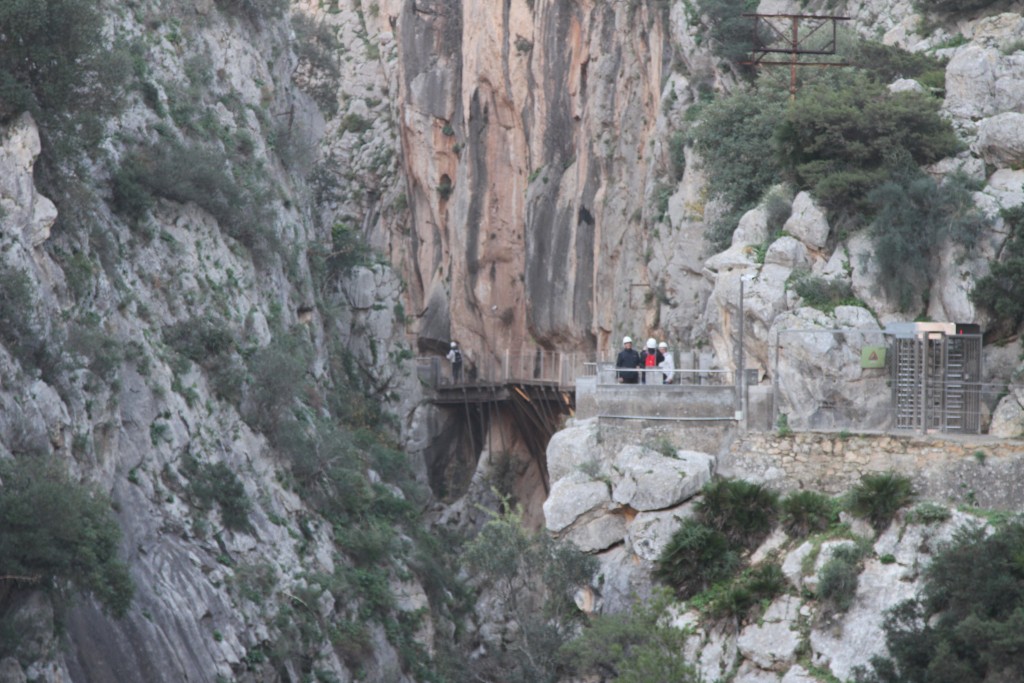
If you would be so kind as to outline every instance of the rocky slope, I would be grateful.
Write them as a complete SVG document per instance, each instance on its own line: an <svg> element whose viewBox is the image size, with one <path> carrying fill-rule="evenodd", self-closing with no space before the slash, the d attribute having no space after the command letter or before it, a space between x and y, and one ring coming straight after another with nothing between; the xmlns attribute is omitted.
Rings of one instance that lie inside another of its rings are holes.
<svg viewBox="0 0 1024 683"><path fill-rule="evenodd" d="M473 363L524 346L607 353L623 333L649 329L689 347L707 341L723 366L732 363L738 278L750 274L748 355L766 372L770 333L796 316L824 327L839 321L802 310L783 284L795 265L846 277L877 317L845 313L868 327L900 316L872 287L870 253L856 235L826 251L822 213L808 195L797 195L787 233L758 264L748 248L764 239L763 217L748 213L728 252L712 256L703 237L709 215L700 158L686 148L684 169L674 163L670 141L701 92L737 85L701 45L701 28L681 1L452 0L164 2L104 4L104 45L131 40L134 69L124 104L102 127L97 146L65 157L51 145L59 138L26 113L9 118L0 132L0 226L6 321L0 352L0 457L52 452L74 476L112 497L124 535L122 547L137 589L132 609L118 621L84 598L66 614L68 648L58 649L52 637L53 607L40 592L22 589L6 614L43 625L0 669L5 680L298 680L315 666L339 680L414 680L407 658L381 618L349 642L327 638L325 626L360 619L359 591L324 578L362 576L335 527L298 494L271 423L293 408L305 418L373 423L370 401L387 401L391 432L421 484L435 463L465 462L467 480L479 454L443 413L424 406L411 355L436 352L457 337ZM858 30L916 50L934 50L949 57L945 106L970 150L931 169L939 176L961 167L983 184L974 201L989 213L1023 202L1024 28L1019 7L916 35L913 10L905 3L855 3L847 8ZM997 219L984 252L967 269L951 249L940 262L927 313L934 319L979 320L965 293L1006 237ZM401 614L424 614L428 587L399 560L380 576L395 597L386 615L421 627L410 638L429 652L453 623L438 600L420 623ZM236 473L252 506L245 529L227 527L217 505L202 507L193 487L218 464ZM636 452L617 502L658 511L671 492L647 483L645 453ZM362 454L367 486L425 507L427 496ZM180 341L212 320L226 335L225 349L189 349ZM612 582L643 587L648 581L622 546ZM1014 393L1001 406L1006 434L1019 433L1024 407ZM584 543L623 531L622 520L604 518L576 539ZM181 183L182 169L220 168L200 187ZM141 212L130 205L128 178L151 188ZM481 519L466 502L448 515L471 527ZM307 643L281 621L323 626ZM604 496L589 482L571 482L586 501ZM559 496L548 500L547 524L557 528ZM998 366L1005 379L1018 364L1012 350ZM709 651L741 647L708 635ZM274 652L286 635L300 643L294 651ZM710 473L705 455L681 463ZM532 511L539 518L539 486L532 487ZM259 368L281 367L275 385ZM940 47L956 33L967 40L957 47ZM211 197L228 189L228 211ZM162 149L193 151L179 159Z"/></svg>

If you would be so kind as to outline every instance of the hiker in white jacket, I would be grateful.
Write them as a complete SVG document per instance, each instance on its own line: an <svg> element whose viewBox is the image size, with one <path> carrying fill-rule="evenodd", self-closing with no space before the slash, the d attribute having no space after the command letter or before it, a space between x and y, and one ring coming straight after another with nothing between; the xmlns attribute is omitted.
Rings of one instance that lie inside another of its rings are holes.
<svg viewBox="0 0 1024 683"><path fill-rule="evenodd" d="M663 341L658 344L659 350L664 355L664 360L657 366L664 371L664 383L668 384L676 381L674 358L672 353L668 350L667 343Z"/></svg>

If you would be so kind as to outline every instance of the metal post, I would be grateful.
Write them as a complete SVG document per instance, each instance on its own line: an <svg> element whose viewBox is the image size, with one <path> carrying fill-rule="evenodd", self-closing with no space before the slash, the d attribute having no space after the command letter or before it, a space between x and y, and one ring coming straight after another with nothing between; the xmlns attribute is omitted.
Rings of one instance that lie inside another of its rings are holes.
<svg viewBox="0 0 1024 683"><path fill-rule="evenodd" d="M921 374L921 394L920 398L921 402L920 408L921 430L921 434L927 434L928 410L927 400L928 390L927 384L928 368L927 369L928 359L927 349L928 341L928 334L925 333L917 335L918 342L918 350L920 354L920 361L919 365Z"/></svg>
<svg viewBox="0 0 1024 683"><path fill-rule="evenodd" d="M739 342L736 385L737 390L736 411L736 417L737 421L743 420L744 415L743 397L744 371L744 365L745 361L744 354L744 280L742 275L740 279L739 302Z"/></svg>

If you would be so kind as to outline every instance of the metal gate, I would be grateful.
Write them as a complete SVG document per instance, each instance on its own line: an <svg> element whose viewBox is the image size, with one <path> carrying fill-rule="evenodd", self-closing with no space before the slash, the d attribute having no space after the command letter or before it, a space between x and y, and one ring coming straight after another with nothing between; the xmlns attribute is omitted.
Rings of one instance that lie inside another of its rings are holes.
<svg viewBox="0 0 1024 683"><path fill-rule="evenodd" d="M893 335L893 388L894 422L897 429L950 432L975 434L980 432L981 334L961 334L963 327L952 323L906 323L887 326L886 332Z"/></svg>

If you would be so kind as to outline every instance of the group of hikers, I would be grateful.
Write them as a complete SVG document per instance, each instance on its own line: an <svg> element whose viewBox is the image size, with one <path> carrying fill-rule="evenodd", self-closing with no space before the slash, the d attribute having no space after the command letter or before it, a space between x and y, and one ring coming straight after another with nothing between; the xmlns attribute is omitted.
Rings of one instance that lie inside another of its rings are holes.
<svg viewBox="0 0 1024 683"><path fill-rule="evenodd" d="M675 380L675 367L673 357L664 341L657 343L654 338L648 338L644 351L638 352L633 348L631 336L624 336L623 341L623 348L617 356L616 365L617 382L627 384L670 384ZM463 356L457 342L452 341L446 358L451 364L453 383L459 383L462 378Z"/></svg>
<svg viewBox="0 0 1024 683"><path fill-rule="evenodd" d="M616 374L618 383L629 384L668 384L673 382L675 377L675 368L672 354L668 350L667 343L663 341L658 344L654 338L648 338L645 350L638 353L633 347L631 337L625 336L623 340L623 348L619 353L616 360Z"/></svg>

